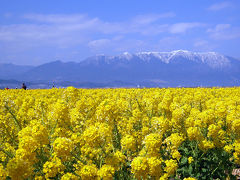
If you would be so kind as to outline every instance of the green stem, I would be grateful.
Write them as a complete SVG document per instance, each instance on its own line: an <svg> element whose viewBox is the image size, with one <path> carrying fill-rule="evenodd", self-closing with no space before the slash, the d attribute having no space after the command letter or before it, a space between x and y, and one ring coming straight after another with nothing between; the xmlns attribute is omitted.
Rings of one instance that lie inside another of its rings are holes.
<svg viewBox="0 0 240 180"><path fill-rule="evenodd" d="M15 145L17 146L17 141L16 143L15 138L13 138L5 125L4 126L4 127L8 136L9 136L11 140L14 144Z"/></svg>
<svg viewBox="0 0 240 180"><path fill-rule="evenodd" d="M82 159L75 155L76 154L71 153L71 155L84 164L86 164L86 162L82 160Z"/></svg>
<svg viewBox="0 0 240 180"><path fill-rule="evenodd" d="M1 148L0 147L0 151L1 151L7 155L8 157L13 158L14 156L10 153Z"/></svg>
<svg viewBox="0 0 240 180"><path fill-rule="evenodd" d="M51 130L50 135L52 135L54 133L55 129L56 128L58 123L58 119L57 119L55 124L53 128Z"/></svg>
<svg viewBox="0 0 240 180"><path fill-rule="evenodd" d="M220 162L219 162L217 167L212 171L211 175L213 175L215 171L220 167L218 166L222 163Z"/></svg>
<svg viewBox="0 0 240 180"><path fill-rule="evenodd" d="M17 125L18 130L21 130L22 129L21 125L14 114L13 113L9 107L5 104L5 106L4 106L7 110L12 116L16 125Z"/></svg>

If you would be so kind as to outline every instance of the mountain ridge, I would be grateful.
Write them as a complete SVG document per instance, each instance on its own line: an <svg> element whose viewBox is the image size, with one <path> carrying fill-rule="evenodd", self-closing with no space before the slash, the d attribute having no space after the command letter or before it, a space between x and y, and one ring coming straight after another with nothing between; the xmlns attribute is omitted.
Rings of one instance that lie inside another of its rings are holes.
<svg viewBox="0 0 240 180"><path fill-rule="evenodd" d="M173 50L175 51L165 52L155 52L153 51L145 52L131 53L125 52L119 55L113 56L101 55L103 54L90 57L91 58L95 58L95 60L98 60L104 57L109 61L113 60L117 58L121 59L130 60L135 56L144 61L148 61L153 57L160 60L165 63L169 63L177 56L181 56L189 59L190 60L196 60L196 58L202 62L207 64L213 67L220 66L229 65L229 61L227 57L219 53L213 52L193 52L185 50ZM217 65L213 64L212 60L214 60L214 63L221 63ZM89 59L88 57L87 60Z"/></svg>
<svg viewBox="0 0 240 180"><path fill-rule="evenodd" d="M67 81L77 83L82 82L101 83L105 84L118 81L124 86L128 84L143 84L154 87L160 86L163 87L190 86L229 86L240 85L240 60L214 52L194 52L183 50L176 50L169 52L142 52L130 54L126 52L116 56L98 55L87 58L83 61L79 62L63 62L58 60L27 69L23 72L14 75L10 75L9 78L18 80L32 82L36 81L47 82L55 81L62 82ZM1 75L0 79L4 79Z"/></svg>

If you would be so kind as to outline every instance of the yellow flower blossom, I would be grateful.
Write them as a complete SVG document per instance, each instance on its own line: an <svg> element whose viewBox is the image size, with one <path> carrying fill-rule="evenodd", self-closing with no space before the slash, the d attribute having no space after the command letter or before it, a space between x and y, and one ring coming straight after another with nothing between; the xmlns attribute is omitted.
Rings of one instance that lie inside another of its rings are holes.
<svg viewBox="0 0 240 180"><path fill-rule="evenodd" d="M75 175L71 173L68 173L64 174L61 178L61 180L78 180L79 178Z"/></svg>
<svg viewBox="0 0 240 180"><path fill-rule="evenodd" d="M176 161L172 159L168 160L165 161L166 167L165 166L164 170L168 175L173 175L176 171L178 167L178 165Z"/></svg>
<svg viewBox="0 0 240 180"><path fill-rule="evenodd" d="M177 169L181 167L181 163L188 157L187 166L193 166L212 153L218 158L224 157L228 164L240 165L240 87L222 88L165 88L123 89L77 89L73 87L59 89L55 88L46 90L0 90L0 179L53 179L113 179L114 176L127 178L148 179L166 179L178 177L185 178L183 174L176 174ZM224 166L229 170L234 166ZM195 159L200 154L203 158ZM195 179L192 177L186 177L185 179ZM209 163L209 168L215 166Z"/></svg>
<svg viewBox="0 0 240 180"><path fill-rule="evenodd" d="M56 139L53 144L53 149L57 157L60 157L63 161L68 160L66 159L70 157L70 154L73 149L73 144L71 140L63 137L60 137Z"/></svg>
<svg viewBox="0 0 240 180"><path fill-rule="evenodd" d="M162 160L155 157L152 157L148 159L149 171L149 175L153 177L158 178L162 175L163 172L162 167Z"/></svg>
<svg viewBox="0 0 240 180"><path fill-rule="evenodd" d="M45 172L45 177L48 178L52 178L56 176L58 174L62 174L65 167L64 166L61 161L58 157L54 157L50 160L52 161L48 161L44 164L43 169L44 174Z"/></svg>
<svg viewBox="0 0 240 180"><path fill-rule="evenodd" d="M136 148L136 141L133 136L129 135L124 136L121 140L121 145L123 150L130 150L134 151Z"/></svg>
<svg viewBox="0 0 240 180"><path fill-rule="evenodd" d="M99 176L104 180L109 180L113 179L113 176L115 171L113 167L109 165L103 165L99 171Z"/></svg>
<svg viewBox="0 0 240 180"><path fill-rule="evenodd" d="M94 180L98 178L98 171L95 165L91 164L89 165L87 165L83 166L80 172L81 179L84 180Z"/></svg>
<svg viewBox="0 0 240 180"><path fill-rule="evenodd" d="M194 161L193 157L188 157L188 163L190 164Z"/></svg>
<svg viewBox="0 0 240 180"><path fill-rule="evenodd" d="M137 179L146 178L147 175L149 171L149 167L147 158L145 157L138 157L134 158L131 164L131 170L134 175Z"/></svg>

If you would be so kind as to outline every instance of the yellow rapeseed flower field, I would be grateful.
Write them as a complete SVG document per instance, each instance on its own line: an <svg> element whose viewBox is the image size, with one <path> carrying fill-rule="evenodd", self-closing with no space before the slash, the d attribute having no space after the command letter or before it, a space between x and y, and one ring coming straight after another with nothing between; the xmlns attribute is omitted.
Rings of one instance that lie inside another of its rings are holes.
<svg viewBox="0 0 240 180"><path fill-rule="evenodd" d="M0 179L20 180L25 179L56 179L71 180L80 179L84 180L99 179L167 179L171 178L180 179L233 179L232 170L240 165L240 88L168 88L160 89L156 88L148 89L78 89L69 87L65 89L35 90L0 90Z"/></svg>

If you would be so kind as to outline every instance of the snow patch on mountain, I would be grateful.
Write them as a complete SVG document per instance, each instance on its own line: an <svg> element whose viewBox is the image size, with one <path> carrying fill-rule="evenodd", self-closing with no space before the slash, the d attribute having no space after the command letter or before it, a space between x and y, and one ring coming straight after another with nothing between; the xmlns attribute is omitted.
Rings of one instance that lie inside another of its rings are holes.
<svg viewBox="0 0 240 180"><path fill-rule="evenodd" d="M101 54L88 59L91 62L95 64L100 64L104 62L104 63L109 64L119 62L130 61L137 58L138 59L143 61L147 63L153 60L158 60L162 62L167 64L172 62L177 59L181 59L179 60L185 59L187 60L196 62L202 64L200 63L207 64L209 67L214 68L221 68L230 67L231 63L229 59L225 56L221 54L214 52L193 52L185 50L173 50L175 51L167 52L141 52L133 54L129 53L130 52L125 52L122 54L115 56L108 56Z"/></svg>
<svg viewBox="0 0 240 180"><path fill-rule="evenodd" d="M204 63L208 65L213 68L228 67L230 66L230 60L226 57L225 56L215 52L193 52L185 50L174 50L176 51L166 52L141 52L134 54L136 56L142 60L145 61L149 61L153 58L156 58L165 63L169 63L175 59L178 58L183 58L192 61L200 63Z"/></svg>

